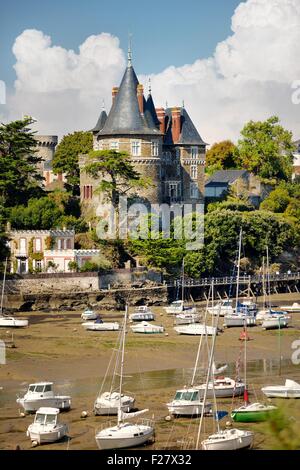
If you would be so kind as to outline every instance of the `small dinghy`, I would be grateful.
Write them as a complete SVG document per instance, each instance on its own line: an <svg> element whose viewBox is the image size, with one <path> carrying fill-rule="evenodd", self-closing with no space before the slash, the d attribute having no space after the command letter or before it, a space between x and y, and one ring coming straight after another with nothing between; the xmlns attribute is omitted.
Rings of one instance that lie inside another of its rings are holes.
<svg viewBox="0 0 300 470"><path fill-rule="evenodd" d="M174 416L200 416L202 412L202 408L204 407L204 415L211 414L212 410L212 403L206 403L205 407L198 387L192 387L190 388L186 388L179 390L177 390L174 398L171 402L166 405L168 408L170 414Z"/></svg>
<svg viewBox="0 0 300 470"><path fill-rule="evenodd" d="M135 398L128 396L122 394L120 399L120 394L117 392L105 392L98 396L94 404L94 415L118 415L119 402L121 401L121 408L122 412L129 412L134 406Z"/></svg>
<svg viewBox="0 0 300 470"><path fill-rule="evenodd" d="M55 395L52 382L41 382L39 383L30 384L26 393L23 398L18 398L17 403L23 407L26 412L33 412L37 411L41 407L50 407L57 408L61 410L69 410L71 406L71 396L63 396Z"/></svg>
<svg viewBox="0 0 300 470"><path fill-rule="evenodd" d="M117 322L104 322L100 319L95 320L97 321L91 321L82 323L82 325L86 330L91 331L115 331L119 330L119 323Z"/></svg>
<svg viewBox="0 0 300 470"><path fill-rule="evenodd" d="M212 336L217 332L215 327L209 326L202 324L188 324L190 325L186 325L174 327L174 329L178 334L189 335L205 335Z"/></svg>
<svg viewBox="0 0 300 470"><path fill-rule="evenodd" d="M271 414L278 408L272 405L267 405L260 403L251 403L253 404L244 405L232 411L231 418L236 422L261 422L266 421Z"/></svg>
<svg viewBox="0 0 300 470"><path fill-rule="evenodd" d="M59 409L50 407L42 407L37 410L33 424L30 424L27 430L27 436L30 437L31 441L39 444L50 443L55 442L60 440L67 435L68 431L68 427L65 423L60 423L58 419L59 413Z"/></svg>
<svg viewBox="0 0 300 470"><path fill-rule="evenodd" d="M283 328L287 328L289 323L290 317L286 315L282 316L278 315L270 315L266 316L262 323L262 328L266 330Z"/></svg>
<svg viewBox="0 0 300 470"><path fill-rule="evenodd" d="M286 378L285 385L279 385L263 387L261 390L267 397L272 398L300 398L300 384L292 380Z"/></svg>
<svg viewBox="0 0 300 470"><path fill-rule="evenodd" d="M95 320L99 317L98 316L92 309L87 308L81 315L82 320L86 321L91 320Z"/></svg>
<svg viewBox="0 0 300 470"><path fill-rule="evenodd" d="M135 325L130 327L133 332L135 333L152 334L159 334L164 332L164 327L162 326L151 324L147 322L144 321L137 325Z"/></svg>
<svg viewBox="0 0 300 470"><path fill-rule="evenodd" d="M250 431L235 429L229 429L221 430L218 432L209 436L208 438L201 442L202 450L236 450L248 448L252 448L254 437L254 433Z"/></svg>
<svg viewBox="0 0 300 470"><path fill-rule="evenodd" d="M138 322L139 321L151 321L155 320L155 316L148 306L140 306L136 308L136 310L129 316L129 320Z"/></svg>
<svg viewBox="0 0 300 470"><path fill-rule="evenodd" d="M28 319L24 319L16 318L12 316L6 316L2 315L4 316L0 316L0 327L11 327L15 328L24 327L28 327L29 321L28 323Z"/></svg>

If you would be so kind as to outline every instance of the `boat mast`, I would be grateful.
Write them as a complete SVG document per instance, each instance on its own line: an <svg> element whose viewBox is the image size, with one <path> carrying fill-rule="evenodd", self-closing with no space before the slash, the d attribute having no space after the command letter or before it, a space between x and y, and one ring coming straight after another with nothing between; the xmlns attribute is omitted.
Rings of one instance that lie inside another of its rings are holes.
<svg viewBox="0 0 300 470"><path fill-rule="evenodd" d="M204 408L206 403L207 395L208 391L209 381L211 377L211 373L214 356L215 345L218 328L218 325L220 310L218 310L216 323L215 328L215 333L214 333L212 345L208 368L206 383L202 405L201 416L198 431L196 446L196 450L198 450L201 433L204 414ZM212 301L214 297L214 281L212 281L212 286L211 284L212 292ZM214 380L214 378L211 379ZM206 334L207 336L207 331Z"/></svg>
<svg viewBox="0 0 300 470"><path fill-rule="evenodd" d="M185 260L183 257L182 272L182 303L184 303L184 290L185 274Z"/></svg>
<svg viewBox="0 0 300 470"><path fill-rule="evenodd" d="M118 427L122 420L121 399L122 397L122 386L123 378L124 364L125 344L126 328L128 309L128 307L126 303L125 311L123 327L122 344L121 366L120 369L120 379L119 394L118 415Z"/></svg>
<svg viewBox="0 0 300 470"><path fill-rule="evenodd" d="M270 277L269 260L269 249L267 245L266 247L267 265L267 280L268 298L269 308L271 311L271 300L270 283Z"/></svg>
<svg viewBox="0 0 300 470"><path fill-rule="evenodd" d="M262 266L262 279L263 297L263 307L265 310L266 306L266 296L265 279L265 257L263 257Z"/></svg>
<svg viewBox="0 0 300 470"><path fill-rule="evenodd" d="M5 283L6 279L7 263L8 259L6 256L5 263L3 279L2 289L1 302L1 307L0 314L2 317L3 313L3 303L4 297Z"/></svg>
<svg viewBox="0 0 300 470"><path fill-rule="evenodd" d="M197 369L198 364L201 350L202 349L202 345L203 335L201 335L198 347L198 349L195 364L192 377L191 383L191 387L193 387L194 386ZM211 285L209 291L209 292L206 304L206 308L204 320L204 324L206 325L207 316L209 301L210 296L211 292Z"/></svg>
<svg viewBox="0 0 300 470"><path fill-rule="evenodd" d="M238 304L239 290L239 286L240 268L241 251L242 237L242 228L240 231L239 239L239 243L238 260L238 265L237 276L236 293L236 314L238 310Z"/></svg>
<svg viewBox="0 0 300 470"><path fill-rule="evenodd" d="M245 318L244 323L244 347L244 404L247 405L248 405L248 399L247 380L247 321Z"/></svg>

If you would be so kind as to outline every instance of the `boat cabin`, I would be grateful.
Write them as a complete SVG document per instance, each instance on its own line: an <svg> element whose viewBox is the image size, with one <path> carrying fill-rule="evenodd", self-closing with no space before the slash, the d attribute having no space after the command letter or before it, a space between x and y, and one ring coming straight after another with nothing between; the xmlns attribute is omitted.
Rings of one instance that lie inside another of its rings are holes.
<svg viewBox="0 0 300 470"><path fill-rule="evenodd" d="M40 383L30 384L28 388L27 394L36 394L39 396L53 396L53 383L51 382L42 382L44 383Z"/></svg>
<svg viewBox="0 0 300 470"><path fill-rule="evenodd" d="M175 395L175 396L174 400L179 401L187 401L189 402L194 401L198 401L199 399L199 391L193 390L178 390Z"/></svg>
<svg viewBox="0 0 300 470"><path fill-rule="evenodd" d="M34 424L44 425L50 425L55 426L57 423L58 419L59 409L55 408L45 407L40 407L36 413L35 417Z"/></svg>

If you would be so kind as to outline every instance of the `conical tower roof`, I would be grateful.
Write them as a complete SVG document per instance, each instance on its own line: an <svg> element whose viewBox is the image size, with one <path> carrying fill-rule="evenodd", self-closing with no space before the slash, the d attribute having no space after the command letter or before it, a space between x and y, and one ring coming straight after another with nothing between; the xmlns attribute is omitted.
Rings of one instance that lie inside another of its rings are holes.
<svg viewBox="0 0 300 470"><path fill-rule="evenodd" d="M107 115L105 111L106 110L102 110L99 117L97 122L95 126L91 131L95 133L100 131L104 126L107 119Z"/></svg>
<svg viewBox="0 0 300 470"><path fill-rule="evenodd" d="M119 135L160 134L159 130L155 128L149 127L147 120L143 118L140 112L137 95L137 86L139 83L136 75L130 61L126 69L117 94L107 119L103 128L99 133L99 135Z"/></svg>
<svg viewBox="0 0 300 470"><path fill-rule="evenodd" d="M151 93L150 92L146 100L145 101L144 110L144 114L149 126L150 127L156 129L154 128L159 128L160 124L160 121L158 120L154 104Z"/></svg>

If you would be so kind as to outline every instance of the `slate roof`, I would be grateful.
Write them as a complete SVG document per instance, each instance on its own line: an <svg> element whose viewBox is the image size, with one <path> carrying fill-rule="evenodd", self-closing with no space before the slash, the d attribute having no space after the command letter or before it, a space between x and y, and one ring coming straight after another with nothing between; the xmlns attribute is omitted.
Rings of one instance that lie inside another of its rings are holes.
<svg viewBox="0 0 300 470"><path fill-rule="evenodd" d="M135 135L161 134L157 128L149 127L146 117L142 116L139 110L137 95L137 86L139 83L133 67L129 64L126 69L117 94L104 126L99 132L99 136L110 135L126 135L130 134Z"/></svg>
<svg viewBox="0 0 300 470"><path fill-rule="evenodd" d="M221 186L225 186L233 183L238 179L243 176L247 175L248 171L246 170L217 170L212 176L206 183L205 185L206 187L213 186L219 187Z"/></svg>
<svg viewBox="0 0 300 470"><path fill-rule="evenodd" d="M102 110L99 117L95 127L90 131L95 132L99 132L104 126L107 119L107 115L105 111L106 110Z"/></svg>
<svg viewBox="0 0 300 470"><path fill-rule="evenodd" d="M196 145L207 145L203 140L198 132L186 110L184 107L181 107L181 132L179 137L178 144ZM166 112L166 131L165 144L170 145L174 144L172 136L172 109L167 107Z"/></svg>
<svg viewBox="0 0 300 470"><path fill-rule="evenodd" d="M144 100L144 115L149 127L152 128L159 128L160 124L160 122L158 119L152 97L153 96L149 93L147 100L148 101Z"/></svg>

